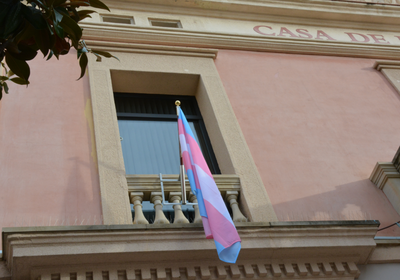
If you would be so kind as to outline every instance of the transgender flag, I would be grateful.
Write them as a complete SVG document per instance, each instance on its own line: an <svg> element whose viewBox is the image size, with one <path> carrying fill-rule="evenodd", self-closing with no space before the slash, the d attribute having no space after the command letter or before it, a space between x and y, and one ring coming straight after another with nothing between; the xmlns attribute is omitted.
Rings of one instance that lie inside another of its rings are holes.
<svg viewBox="0 0 400 280"><path fill-rule="evenodd" d="M241 240L231 218L206 162L196 141L184 114L179 106L178 128L182 157L191 187L192 192L196 195L206 237L208 239L214 238L219 258L224 262L235 263L241 248Z"/></svg>

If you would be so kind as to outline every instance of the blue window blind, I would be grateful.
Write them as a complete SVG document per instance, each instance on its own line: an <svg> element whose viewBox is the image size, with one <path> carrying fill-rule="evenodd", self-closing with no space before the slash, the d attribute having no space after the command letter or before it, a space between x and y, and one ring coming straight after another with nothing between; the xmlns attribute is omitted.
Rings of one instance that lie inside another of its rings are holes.
<svg viewBox="0 0 400 280"><path fill-rule="evenodd" d="M181 106L186 115L193 132L198 142L212 173L216 174L220 173L219 168L210 144L201 115L194 97L180 96L150 95L136 94L114 93L123 154L126 172L128 174L178 174L180 162L179 159L179 148L176 109L174 102L178 99L182 102Z"/></svg>

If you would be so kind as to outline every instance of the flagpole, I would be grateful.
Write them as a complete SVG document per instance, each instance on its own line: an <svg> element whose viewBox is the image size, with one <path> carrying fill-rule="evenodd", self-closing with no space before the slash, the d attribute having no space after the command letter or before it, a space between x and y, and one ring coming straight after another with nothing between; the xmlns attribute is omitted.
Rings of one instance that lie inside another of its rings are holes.
<svg viewBox="0 0 400 280"><path fill-rule="evenodd" d="M180 165L180 170L179 179L181 183L182 201L182 205L186 204L186 195L185 176L185 168L184 168L180 144L179 144ZM176 110L178 121L179 124L179 111L181 102L178 100L176 100L175 102L176 108ZM178 143L180 143L180 142L179 139L179 127L178 129Z"/></svg>

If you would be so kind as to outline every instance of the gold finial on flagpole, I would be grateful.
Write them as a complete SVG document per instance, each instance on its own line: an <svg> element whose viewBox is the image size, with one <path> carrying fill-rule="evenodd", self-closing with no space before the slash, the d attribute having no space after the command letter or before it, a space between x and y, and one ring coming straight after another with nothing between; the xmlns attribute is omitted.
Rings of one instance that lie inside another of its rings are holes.
<svg viewBox="0 0 400 280"><path fill-rule="evenodd" d="M176 99L175 104L177 106L176 109L176 113L179 118L179 113L180 107L179 107L181 103L178 99L177 101Z"/></svg>

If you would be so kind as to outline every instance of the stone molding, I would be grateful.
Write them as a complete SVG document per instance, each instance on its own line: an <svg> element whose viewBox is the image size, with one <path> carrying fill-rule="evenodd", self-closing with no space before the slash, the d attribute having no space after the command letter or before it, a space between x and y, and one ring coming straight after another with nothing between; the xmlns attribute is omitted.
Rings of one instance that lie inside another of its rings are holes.
<svg viewBox="0 0 400 280"><path fill-rule="evenodd" d="M383 70L384 69L400 69L400 61L384 60L378 60L374 62L373 68L379 71Z"/></svg>
<svg viewBox="0 0 400 280"><path fill-rule="evenodd" d="M388 179L392 178L396 179L400 179L400 174L395 167L392 162L377 162L371 174L369 179L380 189L384 188L388 180Z"/></svg>
<svg viewBox="0 0 400 280"><path fill-rule="evenodd" d="M87 44L98 49L102 49L107 50L111 52L116 51L120 52L135 53L150 54L169 55L182 56L197 57L210 58L214 59L217 57L218 49L202 48L181 47L177 46L155 45L130 43L112 42L102 41L84 40Z"/></svg>
<svg viewBox="0 0 400 280"><path fill-rule="evenodd" d="M349 221L345 222L310 222L236 223L242 242L242 249L237 264L229 265L218 260L214 244L211 240L205 239L202 227L191 224L169 225L132 225L20 228L3 228L3 258L6 262L13 279L132 279L145 280L155 279L160 280L171 279L192 280L272 277L276 279L291 277L298 279L353 279L359 275L356 264L365 264L375 246L374 236L379 225L376 221Z"/></svg>
<svg viewBox="0 0 400 280"><path fill-rule="evenodd" d="M400 240L384 240L376 239L375 242L376 240L377 245L368 261L369 264L393 263L400 263Z"/></svg>
<svg viewBox="0 0 400 280"><path fill-rule="evenodd" d="M400 95L400 61L395 61L379 60L375 62L373 67L382 73L383 75L389 82Z"/></svg>
<svg viewBox="0 0 400 280"><path fill-rule="evenodd" d="M335 1L351 2L364 3L364 4L367 3L382 5L393 5L398 6L400 3L398 0L332 0ZM333 1L331 0L326 0L329 1Z"/></svg>
<svg viewBox="0 0 400 280"><path fill-rule="evenodd" d="M367 58L392 59L400 59L400 50L398 46L392 45L379 45L360 43L316 40L280 37L261 37L256 35L252 36L198 32L182 30L166 30L163 28L148 28L135 26L127 28L104 26L104 24L87 22L80 25L85 29L84 39L90 41L95 45L108 50L127 52L129 49L127 44L138 44L143 43L147 45L173 45L183 47L225 49L229 49L253 51L266 51L299 54L322 55L345 56ZM111 47L109 41L116 42L115 46ZM145 52L144 48L140 48L139 52ZM154 47L150 47L150 52L154 51ZM138 50L131 50L128 52L138 52Z"/></svg>
<svg viewBox="0 0 400 280"><path fill-rule="evenodd" d="M370 177L370 179L377 187L383 191L390 202L396 211L400 214L400 174L392 162L378 162L375 167Z"/></svg>
<svg viewBox="0 0 400 280"><path fill-rule="evenodd" d="M165 264L158 266L150 266L143 268L138 268L133 265L122 266L104 269L96 267L92 267L72 269L55 270L51 271L38 269L33 270L31 279L50 280L74 280L78 279L93 280L117 280L121 279L128 280L164 280L168 279L173 280L202 280L225 279L256 279L261 278L286 279L289 277L293 279L305 279L309 280L314 279L335 279L352 280L359 277L360 272L354 262L331 262L327 261L322 263L312 262L314 263L267 263L260 261L254 261L246 264L223 265L205 264L200 266L197 264L189 264L184 267L180 267L175 264Z"/></svg>
<svg viewBox="0 0 400 280"><path fill-rule="evenodd" d="M390 26L400 24L400 20L397 14L400 10L399 6L364 3L347 1L311 0L204 0L200 1L194 0L177 1L173 0L105 0L104 2L111 8L118 9L148 11L165 13L165 9L170 9L177 13L188 15L202 15L206 14L213 17L228 18L246 20L258 20L268 18L273 21L282 21L292 17L292 22L305 21L305 24L321 23L321 20L325 21L329 26L340 26L343 22L348 26L354 23L362 23L367 26L372 23Z"/></svg>

